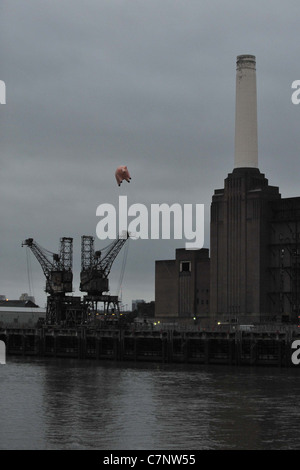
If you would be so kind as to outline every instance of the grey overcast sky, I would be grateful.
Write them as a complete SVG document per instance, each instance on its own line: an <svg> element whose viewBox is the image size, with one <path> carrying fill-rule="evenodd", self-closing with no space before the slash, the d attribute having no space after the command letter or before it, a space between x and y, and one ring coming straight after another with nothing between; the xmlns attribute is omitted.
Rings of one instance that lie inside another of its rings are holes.
<svg viewBox="0 0 300 470"><path fill-rule="evenodd" d="M0 260L0 293L16 300L24 291L33 294L41 307L46 303L45 280L40 266L32 254L28 266L26 248L20 246L25 238L32 237L44 247L54 252L58 251L60 237L67 236L74 238L74 295L79 295L80 243L82 235L96 235L96 208L103 203L118 205L118 195L127 195L129 204L142 203L149 207L153 203L205 204L205 247L209 248L210 203L214 190L223 186L225 177L233 170L234 154L235 67L237 54L253 54L257 58L259 167L273 185L279 186L282 197L300 196L300 175L299 140L300 107L291 103L292 82L300 78L299 55L299 1L235 0L50 0L2 0L0 8L1 56L0 79L6 83L6 105L0 105L1 133L0 209L1 231ZM185 240L129 240L126 267L122 285L122 301L130 306L132 299L154 300L155 259L174 259L176 248L184 247ZM111 293L115 295L125 252L124 248L114 263L110 279ZM115 168L127 164L132 177L131 183L118 187L114 178ZM96 239L95 246L99 250L109 242Z"/></svg>

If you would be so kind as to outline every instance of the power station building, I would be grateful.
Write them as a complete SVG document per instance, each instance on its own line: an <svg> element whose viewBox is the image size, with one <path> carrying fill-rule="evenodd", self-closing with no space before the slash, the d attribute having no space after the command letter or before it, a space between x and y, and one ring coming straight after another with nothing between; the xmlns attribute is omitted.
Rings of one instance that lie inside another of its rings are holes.
<svg viewBox="0 0 300 470"><path fill-rule="evenodd" d="M155 317L167 320L173 320L177 318L190 318L196 316L203 316L207 317L209 313L209 297L210 279L209 272L210 268L209 249L194 250L176 249L176 256L175 260L160 260L155 262Z"/></svg>
<svg viewBox="0 0 300 470"><path fill-rule="evenodd" d="M156 289L155 296L157 317L164 316L168 310L177 313L178 318L189 316L205 317L208 313L199 307L199 292L209 289L209 317L213 319L235 322L249 320L254 322L287 321L298 323L300 292L300 197L283 199L278 188L270 185L265 175L260 172L258 166L256 74L256 58L251 55L237 56L236 81L235 141L234 169L225 179L224 188L215 190L212 198L210 230L210 260L207 249L205 267L202 276L200 272L201 267L190 262L190 279L196 279L196 288L189 290L189 309L182 308L186 301L186 289L180 289L180 261L172 262L156 262ZM203 255L203 250L196 252L184 250L185 258L197 259Z"/></svg>

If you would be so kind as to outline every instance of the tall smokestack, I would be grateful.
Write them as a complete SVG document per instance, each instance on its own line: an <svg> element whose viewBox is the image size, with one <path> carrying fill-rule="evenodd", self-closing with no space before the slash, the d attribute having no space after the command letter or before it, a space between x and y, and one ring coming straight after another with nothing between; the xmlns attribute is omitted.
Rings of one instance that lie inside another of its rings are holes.
<svg viewBox="0 0 300 470"><path fill-rule="evenodd" d="M242 167L258 168L258 163L257 127L257 106L256 83L256 60L254 55L241 55L237 57L236 80L236 104L235 127L235 168Z"/></svg>

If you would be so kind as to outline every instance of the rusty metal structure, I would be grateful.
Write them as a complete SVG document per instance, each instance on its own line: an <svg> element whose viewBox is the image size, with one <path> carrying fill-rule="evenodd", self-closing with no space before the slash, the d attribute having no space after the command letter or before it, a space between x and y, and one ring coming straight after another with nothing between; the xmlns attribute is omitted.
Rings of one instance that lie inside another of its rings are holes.
<svg viewBox="0 0 300 470"><path fill-rule="evenodd" d="M94 237L90 236L82 236L81 241L81 263L80 286L80 291L85 292L83 302L88 315L92 317L97 313L98 307L98 303L102 303L104 307L103 311L106 315L110 312L120 314L118 296L109 295L109 276L113 262L128 239L127 233L106 247L101 251L95 251L94 246Z"/></svg>
<svg viewBox="0 0 300 470"><path fill-rule="evenodd" d="M82 300L80 296L66 295L73 292L73 238L67 237L60 238L60 248L59 253L54 253L42 247L32 238L25 239L22 244L30 249L40 264L46 279L45 293L47 293L46 324L51 325L66 325L70 326L84 324L94 319L100 302L105 306L103 310L106 315L110 312L119 314L119 301L118 296L109 295L109 275L114 261L128 238L128 233L112 243L101 251L94 251L94 237L88 236L82 236L81 247L81 260L80 291L86 293Z"/></svg>
<svg viewBox="0 0 300 470"><path fill-rule="evenodd" d="M65 295L73 291L73 273L72 269L73 259L73 238L67 237L60 238L60 249L59 253L54 253L44 248L40 245L32 238L26 239L21 246L27 246L32 252L40 264L46 279L45 293L47 293L46 324L56 324L69 323L72 321L78 322L78 317L79 305L78 298Z"/></svg>

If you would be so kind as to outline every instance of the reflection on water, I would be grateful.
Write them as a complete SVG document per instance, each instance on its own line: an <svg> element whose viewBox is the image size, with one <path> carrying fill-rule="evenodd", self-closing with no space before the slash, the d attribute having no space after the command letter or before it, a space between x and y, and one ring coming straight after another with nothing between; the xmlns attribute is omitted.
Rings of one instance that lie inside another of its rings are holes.
<svg viewBox="0 0 300 470"><path fill-rule="evenodd" d="M6 365L0 366L0 414L0 449L53 449L160 450L245 449L300 449L298 430L300 410L299 398L300 392L299 372L297 368L289 369L186 365L139 364L68 360L21 358L8 358Z"/></svg>

